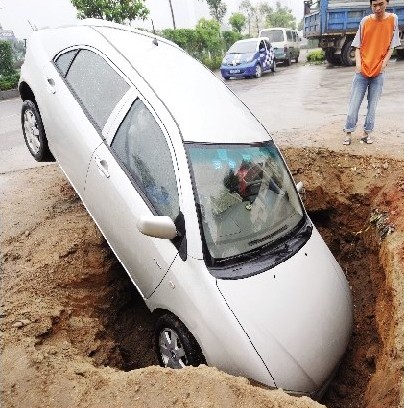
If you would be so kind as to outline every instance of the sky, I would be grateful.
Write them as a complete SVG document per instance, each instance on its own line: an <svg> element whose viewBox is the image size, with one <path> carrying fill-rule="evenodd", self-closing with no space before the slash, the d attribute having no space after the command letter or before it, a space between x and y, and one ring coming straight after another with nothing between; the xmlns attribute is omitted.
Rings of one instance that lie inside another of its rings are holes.
<svg viewBox="0 0 404 408"><path fill-rule="evenodd" d="M12 30L17 38L27 38L32 30L31 25L38 28L51 27L73 24L76 19L76 11L69 0L0 0L0 24L4 30ZM172 0L177 28L193 28L198 20L202 17L210 18L206 2L202 0ZM172 20L168 0L146 0L145 3L151 12L150 16L153 21L155 29L172 28ZM303 0L279 0L282 6L286 6L290 8L299 22L303 16ZM222 0L226 3L228 11L225 21L227 21L230 14L237 11L241 0ZM134 26L152 29L151 20L143 22L135 23ZM275 8L276 0L266 0L269 4ZM249 0L254 4L259 0Z"/></svg>

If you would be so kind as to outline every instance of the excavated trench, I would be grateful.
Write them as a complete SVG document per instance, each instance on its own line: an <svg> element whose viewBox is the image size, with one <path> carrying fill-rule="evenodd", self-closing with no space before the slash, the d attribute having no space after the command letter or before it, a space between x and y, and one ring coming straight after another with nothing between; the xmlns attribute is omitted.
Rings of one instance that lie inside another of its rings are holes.
<svg viewBox="0 0 404 408"><path fill-rule="evenodd" d="M384 205L391 187L374 175L383 170L402 172L403 162L385 169L384 163L373 159L365 163L361 157L347 159L347 155L311 150L286 149L284 153L296 181L304 180L306 188L304 202L311 218L347 275L352 291L354 307L354 329L348 349L335 378L321 402L329 408L353 407L358 408L399 407L400 370L396 367L404 366L402 362L397 365L397 354L394 347L395 314L394 305L394 291L391 287L388 266L384 260L388 255L381 256L381 248L383 241L393 230L386 211L380 208L380 196L384 194ZM72 344L86 355L91 356L96 365L106 365L126 371L157 364L153 346L153 317L136 291L126 273L116 260L104 242L100 239L99 248L93 247L91 252L101 251L102 255L94 255L102 260L101 273L86 275L80 280L72 283L69 288L70 312L56 324L68 332ZM42 346L47 340L47 335L37 343ZM370 166L371 172L366 171L366 166ZM59 331L54 326L53 334ZM81 255L89 256L86 251Z"/></svg>

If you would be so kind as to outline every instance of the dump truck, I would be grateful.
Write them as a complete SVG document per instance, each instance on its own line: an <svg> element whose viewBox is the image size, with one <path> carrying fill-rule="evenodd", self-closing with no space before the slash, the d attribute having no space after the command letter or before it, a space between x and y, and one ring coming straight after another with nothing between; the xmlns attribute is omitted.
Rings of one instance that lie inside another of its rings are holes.
<svg viewBox="0 0 404 408"><path fill-rule="evenodd" d="M304 21L303 36L308 39L318 40L320 46L325 53L325 57L328 62L334 65L342 65L351 66L355 65L355 50L351 45L360 23L363 17L372 13L369 0L364 1L350 0L304 0ZM401 42L401 46L396 49L397 54L400 58L404 58L404 0L390 0L386 11L397 14Z"/></svg>

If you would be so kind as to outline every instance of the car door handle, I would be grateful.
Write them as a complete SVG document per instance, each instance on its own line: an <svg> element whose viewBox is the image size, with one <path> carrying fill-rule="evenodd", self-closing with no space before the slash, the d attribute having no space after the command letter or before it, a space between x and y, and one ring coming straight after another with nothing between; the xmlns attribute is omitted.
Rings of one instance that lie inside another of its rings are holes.
<svg viewBox="0 0 404 408"><path fill-rule="evenodd" d="M97 167L101 174L107 178L111 177L110 176L108 169L108 165L106 161L101 159L98 155L93 156L97 166Z"/></svg>
<svg viewBox="0 0 404 408"><path fill-rule="evenodd" d="M47 85L47 91L52 94L55 94L56 92L55 86L55 82L52 78L46 77Z"/></svg>

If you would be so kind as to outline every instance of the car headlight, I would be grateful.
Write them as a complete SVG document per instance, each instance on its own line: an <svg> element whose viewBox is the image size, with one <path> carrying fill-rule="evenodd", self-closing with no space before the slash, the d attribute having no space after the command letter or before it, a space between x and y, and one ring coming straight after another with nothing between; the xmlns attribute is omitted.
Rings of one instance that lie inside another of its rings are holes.
<svg viewBox="0 0 404 408"><path fill-rule="evenodd" d="M253 59L254 55L249 55L244 58L244 62L249 63L247 62L251 62Z"/></svg>
<svg viewBox="0 0 404 408"><path fill-rule="evenodd" d="M227 64L227 61L225 56L222 61L222 64Z"/></svg>

